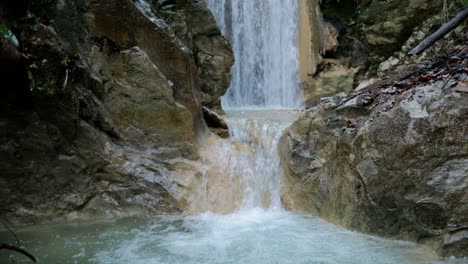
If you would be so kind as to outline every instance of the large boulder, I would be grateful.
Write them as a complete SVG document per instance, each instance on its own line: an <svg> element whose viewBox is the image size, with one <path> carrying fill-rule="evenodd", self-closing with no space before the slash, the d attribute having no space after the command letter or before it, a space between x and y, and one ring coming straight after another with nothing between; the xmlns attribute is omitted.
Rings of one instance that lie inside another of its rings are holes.
<svg viewBox="0 0 468 264"><path fill-rule="evenodd" d="M304 100L304 104L307 108L317 104L321 97L333 95L342 92L349 92L353 90L353 83L356 70L345 66L335 59L323 59L318 65L316 73L305 82L302 83Z"/></svg>
<svg viewBox="0 0 468 264"><path fill-rule="evenodd" d="M323 0L322 5L323 14L326 18L332 20L340 29L340 43L336 53L332 56L344 56L349 57L351 53L356 50L354 44L357 40L365 45L369 52L369 61L372 67L384 60L400 49L404 43L411 35L416 27L421 26L426 19L439 15L443 7L443 1L421 0L415 0L403 1L399 0L391 1L347 1ZM456 10L458 3L449 3L450 11Z"/></svg>
<svg viewBox="0 0 468 264"><path fill-rule="evenodd" d="M8 87L5 97L1 97L0 128L0 199L0 217L18 223L42 222L60 218L118 216L141 214L155 214L180 213L187 207L190 191L199 183L202 168L198 163L198 136L207 132L201 108L201 92L195 53L190 49L194 47L183 42L148 2L125 0L111 1L63 0L30 3L28 20L11 15L5 23L21 34L20 45L23 57L12 43L6 44L1 38L0 65L13 62L15 66L5 77L19 80ZM212 42L224 40L213 22L206 28L200 21L194 28L202 27L204 35L200 33L200 50L210 53L210 48L218 49ZM224 52L229 52L229 45L220 42ZM2 6L1 13L12 14L8 8ZM208 35L214 32L216 36L212 41ZM186 23L192 27L191 20Z"/></svg>
<svg viewBox="0 0 468 264"><path fill-rule="evenodd" d="M197 71L198 83L201 93L201 104L209 108L218 112L222 112L220 97L224 95L229 87L231 79L231 68L234 63L234 56L230 45L226 38L222 35L214 17L206 5L205 1L192 1L178 0L172 12L165 12L162 9L160 12L166 19L174 30L175 34L189 47L193 50L194 59L197 66Z"/></svg>
<svg viewBox="0 0 468 264"><path fill-rule="evenodd" d="M467 255L468 205L468 147L466 133L468 126L468 95L456 92L452 87L452 82L439 81L431 84L422 85L396 95L393 89L385 90L371 107L364 93L335 110L329 106L335 102L326 102L307 112L286 131L280 142L280 150L285 171L281 189L283 204L289 209L310 212L349 228L385 236L432 243L446 255Z"/></svg>
<svg viewBox="0 0 468 264"><path fill-rule="evenodd" d="M141 145L152 145L156 147L171 146L179 146L189 143L194 140L193 122L191 113L181 104L176 101L173 95L172 85L153 63L145 52L137 46L132 48L108 55L106 59L101 58L99 53L93 56L94 70L101 73L105 83L103 87L105 94L103 98L103 105L109 112L117 127L129 140Z"/></svg>
<svg viewBox="0 0 468 264"><path fill-rule="evenodd" d="M305 30L302 22L300 29L300 57L301 67L300 78L303 90L304 104L308 107L316 104L322 96L328 96L335 93L348 92L357 87L363 88L370 80L378 76L383 77L390 75L401 65L408 65L436 59L439 54L449 53L456 45L460 44L458 40L463 38L463 25L427 50L422 56L407 56L408 52L426 37L439 28L441 24L463 7L462 1L433 1L429 0L391 1L361 1L345 0L341 1L331 0L316 1L308 0L301 0L301 2L308 1L309 5L301 8L309 8L310 13L308 17L310 24ZM305 21L303 13L301 9L301 21ZM308 48L304 51L304 42Z"/></svg>

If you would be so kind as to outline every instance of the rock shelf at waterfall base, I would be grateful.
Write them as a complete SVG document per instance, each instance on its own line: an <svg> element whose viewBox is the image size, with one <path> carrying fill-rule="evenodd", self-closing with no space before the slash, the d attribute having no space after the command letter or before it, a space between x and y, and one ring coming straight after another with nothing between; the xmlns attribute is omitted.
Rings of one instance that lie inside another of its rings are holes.
<svg viewBox="0 0 468 264"><path fill-rule="evenodd" d="M419 65L411 71L404 71L351 94L324 99L321 104L305 112L284 134L279 144L285 175L282 182L282 200L286 208L303 212L309 212L351 229L384 236L414 241L431 245L445 256L464 256L468 254L467 220L468 212L468 143L466 131L468 127L468 97L463 89L466 85L467 40L448 55Z"/></svg>
<svg viewBox="0 0 468 264"><path fill-rule="evenodd" d="M284 211L279 200L279 186L282 175L277 145L283 130L298 117L298 113L293 111L274 111L267 110L251 112L228 112L226 120L231 128L231 139L214 138L214 142L207 141L206 153L200 153L206 168L214 170L204 176L206 189L200 188L201 195L192 197L205 207L197 208L204 212L185 217L177 216L142 218L135 217L116 220L78 221L20 228L15 229L25 247L43 262L112 264L117 263L153 264L230 263L262 264L281 263L395 264L463 264L464 259L440 261L435 251L430 248L409 242L389 240L357 233L331 224L314 216ZM26 259L12 253L0 255L0 262L7 261L12 255L17 263L28 263ZM0 230L0 237L8 237L11 233ZM220 209L222 214L208 212ZM231 211L221 211L229 207Z"/></svg>
<svg viewBox="0 0 468 264"><path fill-rule="evenodd" d="M468 35L466 21L418 56L406 56L415 46L466 6L467 0L135 0L0 0L0 12L0 146L0 246L0 263L31 263L29 258L8 250L22 248L44 263L145 264L251 264L467 264L468 250Z"/></svg>

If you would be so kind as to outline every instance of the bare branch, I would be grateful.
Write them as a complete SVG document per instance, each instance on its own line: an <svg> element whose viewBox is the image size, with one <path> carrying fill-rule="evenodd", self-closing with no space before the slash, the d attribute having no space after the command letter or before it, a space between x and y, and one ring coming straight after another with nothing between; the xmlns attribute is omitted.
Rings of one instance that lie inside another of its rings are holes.
<svg viewBox="0 0 468 264"><path fill-rule="evenodd" d="M9 250L15 251L24 255L29 258L32 262L36 263L38 260L31 254L25 250L13 245L0 243L0 250L4 249Z"/></svg>
<svg viewBox="0 0 468 264"><path fill-rule="evenodd" d="M464 8L452 19L438 30L434 33L422 41L421 43L408 53L408 55L415 55L419 54L425 50L437 41L443 37L461 24L468 16L468 8Z"/></svg>

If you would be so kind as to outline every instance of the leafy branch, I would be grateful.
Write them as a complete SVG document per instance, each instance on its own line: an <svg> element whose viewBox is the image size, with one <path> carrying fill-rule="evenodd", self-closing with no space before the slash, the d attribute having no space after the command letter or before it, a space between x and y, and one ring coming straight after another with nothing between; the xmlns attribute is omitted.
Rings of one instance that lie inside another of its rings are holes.
<svg viewBox="0 0 468 264"><path fill-rule="evenodd" d="M156 7L157 9L162 11L163 12L171 14L177 14L177 13L175 9L176 5L171 2L173 1L169 0L156 0Z"/></svg>

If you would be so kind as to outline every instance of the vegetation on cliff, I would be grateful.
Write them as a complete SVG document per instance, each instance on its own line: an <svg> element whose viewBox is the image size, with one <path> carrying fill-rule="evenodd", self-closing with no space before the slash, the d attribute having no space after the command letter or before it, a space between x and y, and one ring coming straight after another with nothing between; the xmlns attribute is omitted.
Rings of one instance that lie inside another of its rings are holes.
<svg viewBox="0 0 468 264"><path fill-rule="evenodd" d="M324 53L315 73L307 82L305 88L314 91L310 95L310 109L285 132L280 145L285 173L282 188L282 199L287 208L317 214L335 223L354 229L386 236L414 240L432 245L445 255L466 256L467 194L466 138L463 134L467 126L467 70L468 33L464 25L466 16L463 1L325 1L321 5L324 17L324 27L332 27L338 33L337 45ZM408 56L418 44L458 14L458 20L446 31L455 30L419 55ZM321 38L334 37L329 33ZM318 95L322 102L316 105Z"/></svg>
<svg viewBox="0 0 468 264"><path fill-rule="evenodd" d="M1 183L0 196L4 202L0 205L1 217L19 223L39 222L52 218L70 218L76 215L87 216L180 213L185 208L187 191L197 180L198 169L191 164L198 159L197 135L207 133L201 104L213 106L228 87L232 54L229 44L221 35L212 16L201 1L165 1L153 6L145 1L101 1L67 0L63 1L3 1L0 5L1 34L0 59L2 79L7 86L1 98L0 115ZM179 35L178 25L168 17L182 17L187 34ZM218 91L211 93L202 87L205 81L216 85Z"/></svg>

